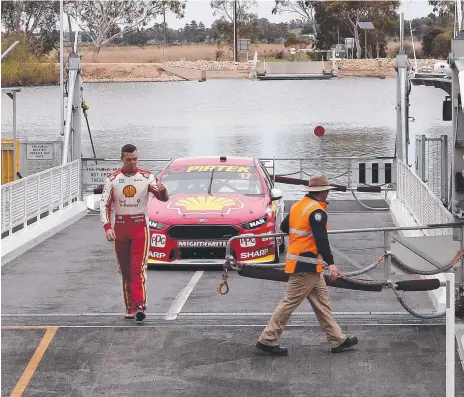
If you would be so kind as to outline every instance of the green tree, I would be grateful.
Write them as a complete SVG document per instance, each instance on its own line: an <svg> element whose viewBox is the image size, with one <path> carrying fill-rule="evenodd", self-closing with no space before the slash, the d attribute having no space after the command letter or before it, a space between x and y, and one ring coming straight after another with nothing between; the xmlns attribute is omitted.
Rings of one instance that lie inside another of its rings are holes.
<svg viewBox="0 0 464 397"><path fill-rule="evenodd" d="M147 25L153 18L163 13L165 9L176 14L180 17L184 16L185 2L160 0L156 1L136 0L121 1L115 0L92 0L90 1L78 0L66 2L66 12L71 15L82 31L86 32L92 40L94 48L93 61L98 63L98 56L101 48L119 35L121 33L110 34L111 29L115 26L119 27L123 26L122 33L129 33Z"/></svg>
<svg viewBox="0 0 464 397"><path fill-rule="evenodd" d="M312 26L313 33L316 37L317 33L317 29L316 22L314 17L315 5L320 2L316 1L293 1L279 0L275 0L275 4L272 10L273 14L288 12L297 14L302 17L304 21Z"/></svg>
<svg viewBox="0 0 464 397"><path fill-rule="evenodd" d="M18 34L22 33L26 36L27 40L25 41L31 53L36 56L47 54L53 49L57 47L60 35L57 26L59 19L59 11L60 7L58 1L13 1L5 0L1 2L1 21L7 35L14 33Z"/></svg>
<svg viewBox="0 0 464 397"><path fill-rule="evenodd" d="M237 0L237 13L236 18L237 36L243 38L249 38L253 43L257 40L259 33L258 15L251 12L252 7L257 6L256 0ZM211 7L213 10L213 15L219 15L220 19L215 22L215 26L213 27L215 40L221 40L231 44L233 41L233 16L234 2L226 0L211 0Z"/></svg>
<svg viewBox="0 0 464 397"><path fill-rule="evenodd" d="M377 31L376 38L378 43L380 37L384 37L390 33L392 28L397 21L398 17L397 11L400 5L400 1L332 1L328 3L326 11L330 13L348 29L355 41L356 55L358 59L362 57L362 47L360 41L360 33L359 22L368 21L372 22Z"/></svg>

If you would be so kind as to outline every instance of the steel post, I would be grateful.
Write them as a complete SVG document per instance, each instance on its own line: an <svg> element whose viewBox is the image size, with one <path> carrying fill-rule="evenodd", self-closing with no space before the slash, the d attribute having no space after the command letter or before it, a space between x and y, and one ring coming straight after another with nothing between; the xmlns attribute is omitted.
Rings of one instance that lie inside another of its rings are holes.
<svg viewBox="0 0 464 397"><path fill-rule="evenodd" d="M455 397L455 298L454 294L455 286L455 276L453 272L444 273L446 281L446 397Z"/></svg>
<svg viewBox="0 0 464 397"><path fill-rule="evenodd" d="M440 139L441 139L441 192L442 200L445 204L449 204L448 189L448 139L447 135L442 135Z"/></svg>
<svg viewBox="0 0 464 397"><path fill-rule="evenodd" d="M391 261L390 248L389 233L388 231L384 231L384 251L385 255L384 260L384 274L385 282L389 283L391 276Z"/></svg>
<svg viewBox="0 0 464 397"><path fill-rule="evenodd" d="M13 181L15 181L17 177L17 159L16 140L16 122L17 116L16 112L17 108L16 103L16 91L13 91L13 121Z"/></svg>

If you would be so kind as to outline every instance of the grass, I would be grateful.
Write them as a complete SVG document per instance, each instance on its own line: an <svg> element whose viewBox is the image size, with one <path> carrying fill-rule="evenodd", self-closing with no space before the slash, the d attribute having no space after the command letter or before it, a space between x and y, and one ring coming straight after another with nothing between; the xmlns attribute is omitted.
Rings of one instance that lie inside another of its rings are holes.
<svg viewBox="0 0 464 397"><path fill-rule="evenodd" d="M125 46L103 47L99 55L99 63L153 63L162 62L163 59L162 46L152 45L148 45L144 47L132 46ZM165 61L178 61L182 59L189 61L203 60L216 61L216 51L222 51L222 55L219 61L229 61L233 60L233 55L229 46L221 46L205 44L191 44L167 47ZM252 58L256 50L259 57L270 56L273 51L281 51L285 48L280 44L258 44L251 45L250 58ZM78 51L83 55L82 62L87 63L91 63L93 54L92 47L81 46Z"/></svg>

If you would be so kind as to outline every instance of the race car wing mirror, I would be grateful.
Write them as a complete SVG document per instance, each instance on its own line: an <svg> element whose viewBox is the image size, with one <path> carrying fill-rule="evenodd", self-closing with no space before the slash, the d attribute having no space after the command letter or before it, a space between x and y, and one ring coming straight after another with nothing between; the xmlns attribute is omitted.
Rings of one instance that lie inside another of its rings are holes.
<svg viewBox="0 0 464 397"><path fill-rule="evenodd" d="M271 200L278 200L282 198L283 196L282 191L280 189L276 188L272 188L270 192Z"/></svg>

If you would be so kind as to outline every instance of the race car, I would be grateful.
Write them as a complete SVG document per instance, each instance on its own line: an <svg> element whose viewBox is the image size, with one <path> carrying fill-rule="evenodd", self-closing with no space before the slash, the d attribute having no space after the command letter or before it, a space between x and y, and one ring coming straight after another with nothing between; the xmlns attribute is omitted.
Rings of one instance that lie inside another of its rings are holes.
<svg viewBox="0 0 464 397"><path fill-rule="evenodd" d="M279 233L284 214L284 203L281 190L274 187L274 183L265 166L257 159L252 158L220 156L216 157L201 157L181 158L170 161L156 178L167 187L170 196L167 202L151 200L148 209L150 240L148 263L159 265L193 264L210 265L224 265L227 241L232 237L245 234L255 235L260 234ZM283 237L250 237L232 241L231 253L239 262L279 263L279 253L286 249Z"/></svg>

